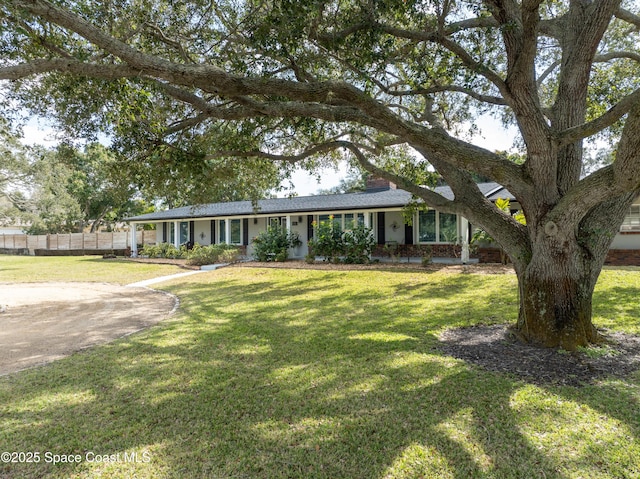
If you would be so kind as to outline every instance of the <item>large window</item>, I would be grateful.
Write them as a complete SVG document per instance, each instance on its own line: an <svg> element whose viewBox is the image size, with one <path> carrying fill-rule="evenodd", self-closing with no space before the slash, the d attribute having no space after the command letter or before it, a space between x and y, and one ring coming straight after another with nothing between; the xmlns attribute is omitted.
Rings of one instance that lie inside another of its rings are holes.
<svg viewBox="0 0 640 479"><path fill-rule="evenodd" d="M348 230L352 229L358 225L364 225L364 213L349 213L344 215L344 230Z"/></svg>
<svg viewBox="0 0 640 479"><path fill-rule="evenodd" d="M454 214L442 213L438 213L439 225L439 241L447 243L456 243L458 235L457 234L457 216Z"/></svg>
<svg viewBox="0 0 640 479"><path fill-rule="evenodd" d="M436 210L429 210L427 211L419 211L419 242L436 242Z"/></svg>
<svg viewBox="0 0 640 479"><path fill-rule="evenodd" d="M268 220L268 226L273 227L277 227L286 228L287 224L287 217L269 217Z"/></svg>
<svg viewBox="0 0 640 479"><path fill-rule="evenodd" d="M447 243L456 243L458 238L457 229L457 214L440 213L434 210L419 211L418 224L418 240L422 243L438 242Z"/></svg>
<svg viewBox="0 0 640 479"><path fill-rule="evenodd" d="M318 223L327 223L333 218L334 227L338 228L342 231L353 229L356 225L364 225L364 213L347 213L345 214L336 214L330 215L326 214L318 216Z"/></svg>
<svg viewBox="0 0 640 479"><path fill-rule="evenodd" d="M632 205L629 212L625 218L621 228L623 231L627 230L640 230L640 205Z"/></svg>

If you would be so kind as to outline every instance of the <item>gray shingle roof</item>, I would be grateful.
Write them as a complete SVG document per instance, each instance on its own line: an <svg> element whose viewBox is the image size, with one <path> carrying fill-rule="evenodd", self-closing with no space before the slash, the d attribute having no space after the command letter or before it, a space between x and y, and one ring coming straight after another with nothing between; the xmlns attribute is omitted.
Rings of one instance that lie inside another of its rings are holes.
<svg viewBox="0 0 640 479"><path fill-rule="evenodd" d="M251 201L243 201L215 203L177 208L131 217L128 221L162 221L192 218L222 217L231 216L248 216L256 214L270 214L301 213L309 212L372 209L401 207L407 204L411 198L411 193L396 188L388 190L345 194L310 196L258 200L256 209ZM499 189L506 191L496 183L487 183L478 185L485 196ZM436 187L436 192L449 199L453 199L453 194L449 186ZM502 197L507 196L504 192Z"/></svg>

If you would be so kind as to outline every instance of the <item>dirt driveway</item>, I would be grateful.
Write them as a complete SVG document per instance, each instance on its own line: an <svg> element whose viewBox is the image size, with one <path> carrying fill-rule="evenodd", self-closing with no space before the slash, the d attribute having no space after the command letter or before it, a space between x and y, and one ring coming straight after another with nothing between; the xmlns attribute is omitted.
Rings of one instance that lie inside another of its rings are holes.
<svg viewBox="0 0 640 479"><path fill-rule="evenodd" d="M138 287L131 287L100 283L49 283L0 284L0 376L49 362L77 351L127 335L152 325L168 317L177 307L177 298L166 293Z"/></svg>

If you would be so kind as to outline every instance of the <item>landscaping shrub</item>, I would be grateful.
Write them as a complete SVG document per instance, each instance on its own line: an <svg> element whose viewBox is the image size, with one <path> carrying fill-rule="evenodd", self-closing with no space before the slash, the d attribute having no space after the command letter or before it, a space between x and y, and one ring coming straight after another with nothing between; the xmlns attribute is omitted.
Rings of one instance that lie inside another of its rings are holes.
<svg viewBox="0 0 640 479"><path fill-rule="evenodd" d="M169 243L161 243L151 246L145 246L139 253L150 258L158 258L181 259L186 258L187 254L187 249L184 245L177 249L173 244Z"/></svg>
<svg viewBox="0 0 640 479"><path fill-rule="evenodd" d="M344 257L343 259L344 263L359 264L369 263L372 251L376 244L376 240L371 233L371 228L368 228L361 224L359 224L352 229L345 231L342 237Z"/></svg>
<svg viewBox="0 0 640 479"><path fill-rule="evenodd" d="M329 221L313 224L316 233L315 238L309 241L309 246L310 250L314 256L323 256L325 261L335 263L341 262L350 263L357 263L361 264L370 262L370 256L375 245L375 241L371 229L361 224L356 225L353 229L342 232L339 226L334 222L331 216Z"/></svg>
<svg viewBox="0 0 640 479"><path fill-rule="evenodd" d="M313 225L315 229L315 238L308 242L309 247L315 256L323 256L327 262L333 262L343 254L344 245L342 239L342 232L339 226L333 220L333 216L330 216L330 220L325 222L316 223L314 220Z"/></svg>
<svg viewBox="0 0 640 479"><path fill-rule="evenodd" d="M298 233L289 232L284 228L277 226L269 226L267 231L261 233L253 239L254 252L254 256L257 261L266 262L274 261L281 262L285 261L288 257L289 252L289 248L299 247L302 243L299 237Z"/></svg>
<svg viewBox="0 0 640 479"><path fill-rule="evenodd" d="M239 254L238 248L232 245L222 244L217 244L205 246L195 244L191 250L187 249L186 244L176 248L173 244L167 243L162 243L152 246L145 246L139 253L152 259L153 258L186 259L188 264L193 265L201 265L217 263L221 262L226 263L237 261Z"/></svg>
<svg viewBox="0 0 640 479"><path fill-rule="evenodd" d="M232 245L224 244L216 244L205 246L195 244L193 248L187 253L187 263L191 265L202 266L202 265L218 263L230 263L238 260L239 254L238 248Z"/></svg>

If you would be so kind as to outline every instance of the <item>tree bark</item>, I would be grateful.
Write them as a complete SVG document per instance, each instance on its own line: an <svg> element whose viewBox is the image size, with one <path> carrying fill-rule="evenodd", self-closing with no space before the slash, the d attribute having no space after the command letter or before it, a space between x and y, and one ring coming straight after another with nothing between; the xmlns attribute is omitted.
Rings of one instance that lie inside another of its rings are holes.
<svg viewBox="0 0 640 479"><path fill-rule="evenodd" d="M571 351L580 346L586 346L591 343L599 342L600 337L592 322L592 298L595 282L589 262L569 260L564 256L547 255L537 252L526 270L518 273L520 296L520 308L518 320L514 330L518 337L527 342L546 347L559 347Z"/></svg>

